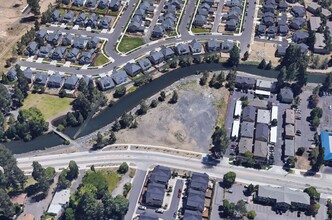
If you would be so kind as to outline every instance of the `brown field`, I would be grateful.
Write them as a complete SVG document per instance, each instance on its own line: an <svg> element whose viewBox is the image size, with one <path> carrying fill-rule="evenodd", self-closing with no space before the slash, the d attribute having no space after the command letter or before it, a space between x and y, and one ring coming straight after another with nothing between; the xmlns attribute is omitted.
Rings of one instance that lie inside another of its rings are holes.
<svg viewBox="0 0 332 220"><path fill-rule="evenodd" d="M248 61L256 61L260 62L263 58L264 59L268 62L270 59L272 62L273 66L277 66L279 62L279 58L274 55L277 48L277 44L273 43L259 42L255 41L251 46L251 51Z"/></svg>

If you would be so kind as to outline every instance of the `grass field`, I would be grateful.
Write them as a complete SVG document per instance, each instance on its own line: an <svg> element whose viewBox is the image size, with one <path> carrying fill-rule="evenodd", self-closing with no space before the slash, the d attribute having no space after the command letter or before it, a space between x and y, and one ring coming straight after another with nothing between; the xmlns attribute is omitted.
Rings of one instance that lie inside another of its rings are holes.
<svg viewBox="0 0 332 220"><path fill-rule="evenodd" d="M109 173L105 173L104 176L108 184L108 188L109 192L112 192L117 186L117 185L121 178L117 173L113 172L107 172Z"/></svg>
<svg viewBox="0 0 332 220"><path fill-rule="evenodd" d="M123 53L125 53L134 49L140 46L145 44L145 43L143 39L138 37L134 37L124 36L121 41L118 47L118 50Z"/></svg>
<svg viewBox="0 0 332 220"><path fill-rule="evenodd" d="M104 54L100 53L96 58L94 62L95 67L96 66L100 66L105 64L109 61L107 57L104 56Z"/></svg>
<svg viewBox="0 0 332 220"><path fill-rule="evenodd" d="M210 31L206 29L202 28L194 28L193 26L192 31L194 33L209 33Z"/></svg>
<svg viewBox="0 0 332 220"><path fill-rule="evenodd" d="M29 93L28 97L25 100L23 104L23 109L27 109L31 107L35 107L39 109L42 113L44 115L45 119L49 119L63 112L67 111L71 109L71 105L69 104L74 100L70 98L60 98L57 96L50 95L44 94L33 94Z"/></svg>

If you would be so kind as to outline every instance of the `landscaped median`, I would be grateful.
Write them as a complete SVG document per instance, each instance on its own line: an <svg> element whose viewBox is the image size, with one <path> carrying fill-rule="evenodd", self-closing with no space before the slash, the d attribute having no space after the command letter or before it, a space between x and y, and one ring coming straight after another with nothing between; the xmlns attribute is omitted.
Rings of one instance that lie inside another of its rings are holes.
<svg viewBox="0 0 332 220"><path fill-rule="evenodd" d="M145 44L144 40L142 38L138 37L130 37L125 35L120 42L118 46L118 51L122 53L126 53L135 49Z"/></svg>
<svg viewBox="0 0 332 220"><path fill-rule="evenodd" d="M101 66L109 62L109 60L104 54L100 53L96 56L96 57L94 61L94 66Z"/></svg>

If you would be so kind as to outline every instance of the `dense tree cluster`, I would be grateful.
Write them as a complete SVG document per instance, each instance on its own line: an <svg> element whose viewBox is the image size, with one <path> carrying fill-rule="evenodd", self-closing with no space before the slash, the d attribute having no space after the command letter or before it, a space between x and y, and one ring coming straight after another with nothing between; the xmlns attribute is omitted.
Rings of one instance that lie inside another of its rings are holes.
<svg viewBox="0 0 332 220"><path fill-rule="evenodd" d="M40 15L40 9L39 0L27 0L27 4L28 3L31 10L31 13L35 15L36 16Z"/></svg>
<svg viewBox="0 0 332 220"><path fill-rule="evenodd" d="M263 59L259 64L258 67L260 69L270 70L272 68L272 64L271 59L267 64L265 59Z"/></svg>
<svg viewBox="0 0 332 220"><path fill-rule="evenodd" d="M10 123L10 127L6 130L5 135L8 139L22 139L25 141L29 141L43 134L43 132L47 131L48 129L48 122L46 122L41 112L37 108L33 107L30 107L32 108L19 110L19 113L17 117L17 120L11 124Z"/></svg>
<svg viewBox="0 0 332 220"><path fill-rule="evenodd" d="M55 169L51 167L46 168L46 169L41 166L42 165L35 161L32 164L33 169L32 176L36 181L37 183L28 187L26 190L27 190L28 195L34 195L38 193L44 198L48 193L51 184L53 183L55 175Z"/></svg>
<svg viewBox="0 0 332 220"><path fill-rule="evenodd" d="M239 200L236 204L232 202L230 202L226 199L223 200L223 204L221 207L220 217L227 219L241 219L245 216L249 219L254 219L256 215L256 212L254 211L249 211L248 213L245 202L243 200Z"/></svg>
<svg viewBox="0 0 332 220"><path fill-rule="evenodd" d="M234 45L229 54L230 54L230 56L228 60L227 59L227 64L230 66L237 66L239 64L240 58L240 50L238 46L236 45Z"/></svg>
<svg viewBox="0 0 332 220"><path fill-rule="evenodd" d="M124 86L120 86L118 87L117 87L115 91L113 96L115 97L113 98L119 98L125 95L126 93L126 87Z"/></svg>
<svg viewBox="0 0 332 220"><path fill-rule="evenodd" d="M213 88L218 89L222 87L224 82L226 81L225 74L222 70L218 75L214 74L209 82L209 87Z"/></svg>
<svg viewBox="0 0 332 220"><path fill-rule="evenodd" d="M231 92L233 89L234 91L235 85L236 74L237 75L236 69L231 69L227 75L226 79L227 81L227 86Z"/></svg>
<svg viewBox="0 0 332 220"><path fill-rule="evenodd" d="M320 123L320 118L322 118L323 112L323 110L319 107L315 107L310 113L311 123L312 127L316 130Z"/></svg>
<svg viewBox="0 0 332 220"><path fill-rule="evenodd" d="M107 182L105 178L102 173L97 171L98 172L87 172L83 179L83 183L77 192L72 196L71 195L69 205L65 212L65 220L84 219L88 220L92 220L113 219L118 220L122 219L128 210L129 202L124 196L120 195L112 197L108 190Z"/></svg>
<svg viewBox="0 0 332 220"><path fill-rule="evenodd" d="M63 169L59 177L58 183L58 187L61 189L65 189L69 187L71 183L71 181L77 178L79 173L79 169L75 161L71 160L69 163L68 169Z"/></svg>
<svg viewBox="0 0 332 220"><path fill-rule="evenodd" d="M226 129L223 127L219 127L217 126L212 136L212 145L211 151L213 154L215 156L219 158L226 150L228 145L228 141Z"/></svg>
<svg viewBox="0 0 332 220"><path fill-rule="evenodd" d="M324 164L324 148L320 146L319 147L317 146L310 152L309 157L310 163L311 161L312 169L313 171L318 172L323 164Z"/></svg>
<svg viewBox="0 0 332 220"><path fill-rule="evenodd" d="M22 70L21 70L19 65L16 65L15 67L17 74L17 82L14 87L13 98L13 104L18 107L21 107L23 104L24 99L28 96L29 86L29 84Z"/></svg>
<svg viewBox="0 0 332 220"><path fill-rule="evenodd" d="M113 130L110 130L109 133L108 137L104 137L101 133L102 132L98 132L97 135L96 144L95 142L94 148L97 149L101 148L107 145L111 145L115 143L116 141L116 137L114 131L114 127ZM119 126L120 128L120 125Z"/></svg>
<svg viewBox="0 0 332 220"><path fill-rule="evenodd" d="M26 47L35 37L36 32L34 28L32 28L24 34L21 38L21 40L17 42L17 52L19 55L23 54L24 51Z"/></svg>
<svg viewBox="0 0 332 220"><path fill-rule="evenodd" d="M222 182L224 187L226 188L230 188L235 182L236 177L236 173L235 173L231 171L227 173L223 176L223 182Z"/></svg>
<svg viewBox="0 0 332 220"><path fill-rule="evenodd" d="M54 10L54 7L50 4L49 3L48 8L45 12L42 13L41 18L41 24L46 24L49 20Z"/></svg>

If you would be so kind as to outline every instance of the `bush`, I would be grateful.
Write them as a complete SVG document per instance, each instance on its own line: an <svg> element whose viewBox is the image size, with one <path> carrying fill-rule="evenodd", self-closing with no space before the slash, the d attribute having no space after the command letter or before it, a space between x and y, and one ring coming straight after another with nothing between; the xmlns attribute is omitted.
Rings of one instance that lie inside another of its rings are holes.
<svg viewBox="0 0 332 220"><path fill-rule="evenodd" d="M129 182L125 184L123 188L123 196L126 197L127 197L127 196L130 191L132 187L132 184Z"/></svg>
<svg viewBox="0 0 332 220"><path fill-rule="evenodd" d="M63 124L59 124L57 127L57 130L61 132L65 130L65 128Z"/></svg>
<svg viewBox="0 0 332 220"><path fill-rule="evenodd" d="M70 143L70 141L69 140L65 140L63 144L65 145L69 145Z"/></svg>
<svg viewBox="0 0 332 220"><path fill-rule="evenodd" d="M113 96L115 97L113 98L119 98L125 95L126 93L126 88L123 86L119 86L121 87L117 87L115 91Z"/></svg>
<svg viewBox="0 0 332 220"><path fill-rule="evenodd" d="M117 172L121 174L124 174L128 172L129 167L127 163L125 162L123 162L119 167Z"/></svg>

